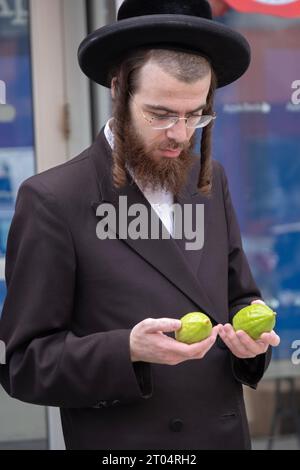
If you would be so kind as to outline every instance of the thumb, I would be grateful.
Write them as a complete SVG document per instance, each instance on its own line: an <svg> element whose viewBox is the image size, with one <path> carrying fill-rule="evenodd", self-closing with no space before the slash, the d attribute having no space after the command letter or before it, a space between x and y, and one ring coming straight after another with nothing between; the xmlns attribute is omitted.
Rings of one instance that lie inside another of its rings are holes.
<svg viewBox="0 0 300 470"><path fill-rule="evenodd" d="M149 333L164 332L171 332L176 331L180 329L182 325L180 320L167 318L162 318L160 319L151 319L147 320L145 331L145 332Z"/></svg>
<svg viewBox="0 0 300 470"><path fill-rule="evenodd" d="M266 305L264 301L260 299L258 299L253 301L252 300L251 305L256 304Z"/></svg>

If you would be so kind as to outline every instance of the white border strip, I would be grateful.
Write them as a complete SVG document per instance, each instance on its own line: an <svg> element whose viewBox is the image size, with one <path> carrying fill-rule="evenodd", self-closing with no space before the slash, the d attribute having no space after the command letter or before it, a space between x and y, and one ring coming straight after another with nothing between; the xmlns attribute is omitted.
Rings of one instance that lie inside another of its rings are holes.
<svg viewBox="0 0 300 470"><path fill-rule="evenodd" d="M0 279L1 281L5 281L5 259L6 258L2 257L0 259Z"/></svg>

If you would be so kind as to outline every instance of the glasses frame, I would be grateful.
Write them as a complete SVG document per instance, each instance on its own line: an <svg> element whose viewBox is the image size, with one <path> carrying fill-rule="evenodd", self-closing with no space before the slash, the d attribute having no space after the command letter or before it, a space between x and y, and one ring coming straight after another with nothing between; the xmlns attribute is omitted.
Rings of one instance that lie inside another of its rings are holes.
<svg viewBox="0 0 300 470"><path fill-rule="evenodd" d="M206 125L190 126L188 124L188 119L192 116L186 117L170 116L169 118L173 120L173 122L169 125L165 127L154 127L150 124L152 124L151 119L150 119L146 116L145 115L143 110L139 107L135 101L135 100L131 93L129 93L130 96L133 102L143 117L146 122L150 125L151 129L156 130L166 130L171 128L175 126L179 121L184 120L186 125L187 130L188 129L199 129L207 127L209 124L217 118L217 114L215 112L211 115L206 115L206 114L199 117L200 119L204 117L211 118L211 119Z"/></svg>

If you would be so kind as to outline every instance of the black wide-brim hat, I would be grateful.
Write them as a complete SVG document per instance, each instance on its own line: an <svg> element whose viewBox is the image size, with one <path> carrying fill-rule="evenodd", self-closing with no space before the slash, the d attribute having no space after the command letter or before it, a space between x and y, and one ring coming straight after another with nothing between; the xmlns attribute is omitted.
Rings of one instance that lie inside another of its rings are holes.
<svg viewBox="0 0 300 470"><path fill-rule="evenodd" d="M111 72L115 67L129 51L141 47L166 48L190 51L208 58L216 74L218 88L228 85L242 76L249 67L251 55L249 43L241 34L224 25L213 20L211 8L207 0L125 0L119 10L117 22L99 29L84 39L79 48L78 58L81 69L90 79L99 84L109 88L111 84Z"/></svg>

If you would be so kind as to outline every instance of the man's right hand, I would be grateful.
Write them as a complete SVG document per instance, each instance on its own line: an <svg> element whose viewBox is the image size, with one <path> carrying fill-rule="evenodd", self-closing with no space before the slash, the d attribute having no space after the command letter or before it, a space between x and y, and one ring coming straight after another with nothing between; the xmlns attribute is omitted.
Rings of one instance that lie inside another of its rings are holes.
<svg viewBox="0 0 300 470"><path fill-rule="evenodd" d="M202 359L214 344L221 326L221 325L214 326L210 337L200 342L189 345L180 342L164 334L167 332L175 332L181 328L181 320L166 318L156 319L148 318L137 324L132 330L130 336L130 344L131 358L132 362L144 362L169 365L176 365L187 360Z"/></svg>

